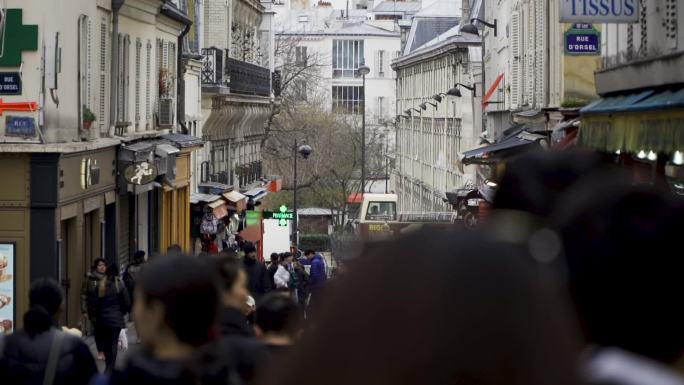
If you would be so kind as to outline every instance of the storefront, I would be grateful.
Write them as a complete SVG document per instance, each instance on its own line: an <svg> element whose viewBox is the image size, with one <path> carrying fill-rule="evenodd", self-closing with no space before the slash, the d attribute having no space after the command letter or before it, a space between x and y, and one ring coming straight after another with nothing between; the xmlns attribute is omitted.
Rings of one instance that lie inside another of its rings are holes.
<svg viewBox="0 0 684 385"><path fill-rule="evenodd" d="M641 183L668 185L676 194L684 194L684 182L682 170L684 153L684 88L653 89L605 97L581 109L582 121L578 136L578 145L595 149L611 156L613 160L631 170L635 181Z"/></svg>
<svg viewBox="0 0 684 385"><path fill-rule="evenodd" d="M178 134L169 134L155 139L139 141L121 146L118 159L119 175L119 212L122 219L119 228L119 262L125 264L136 250L144 250L148 255L163 252L171 245L178 245L187 252L192 252L189 229L190 227L190 187L191 173L190 156L193 151L202 147L202 141L195 137Z"/></svg>
<svg viewBox="0 0 684 385"><path fill-rule="evenodd" d="M27 293L31 280L43 277L51 277L59 280L63 285L66 296L63 322L70 326L77 326L81 320L80 299L80 289L84 276L96 257L113 258L115 253L116 211L116 140L99 148L83 151L68 152L68 148L59 148L62 152L46 152L5 154L0 155L0 170L5 186L0 193L0 240L2 265L5 257L9 260L0 280L14 281L12 294L0 290L0 294L12 298L14 324L27 309L26 296L16 293Z"/></svg>

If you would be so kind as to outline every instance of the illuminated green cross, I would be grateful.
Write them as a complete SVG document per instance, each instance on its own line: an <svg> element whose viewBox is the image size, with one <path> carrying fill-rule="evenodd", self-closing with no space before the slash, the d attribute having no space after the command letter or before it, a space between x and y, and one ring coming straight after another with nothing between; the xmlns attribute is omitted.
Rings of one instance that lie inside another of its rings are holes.
<svg viewBox="0 0 684 385"><path fill-rule="evenodd" d="M284 213L288 211L288 207L286 205L282 205L279 207L279 211L282 213Z"/></svg>
<svg viewBox="0 0 684 385"><path fill-rule="evenodd" d="M38 25L22 25L23 15L23 9L8 9L5 18L5 28L0 43L0 67L17 67L21 66L22 60L22 51L36 51L38 48Z"/></svg>

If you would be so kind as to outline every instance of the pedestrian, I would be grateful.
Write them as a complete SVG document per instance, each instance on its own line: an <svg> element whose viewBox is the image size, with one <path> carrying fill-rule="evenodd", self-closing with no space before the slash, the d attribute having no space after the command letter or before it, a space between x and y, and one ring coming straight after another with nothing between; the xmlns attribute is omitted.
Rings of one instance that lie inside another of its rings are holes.
<svg viewBox="0 0 684 385"><path fill-rule="evenodd" d="M136 281L139 274L142 269L145 262L145 251L139 250L134 253L133 258L131 262L126 268L123 274L123 281L125 284L130 296L134 293Z"/></svg>
<svg viewBox="0 0 684 385"><path fill-rule="evenodd" d="M81 338L60 330L58 322L64 309L64 292L55 280L42 278L32 282L29 294L29 309L24 316L24 329L4 337L0 344L0 380L1 384L22 385L46 384L55 385L87 385L97 372L95 361L88 347Z"/></svg>
<svg viewBox="0 0 684 385"><path fill-rule="evenodd" d="M305 267L302 265L298 259L293 259L292 266L292 272L295 276L295 285L296 295L297 301L302 308L305 308L310 294L309 287L309 275L306 271Z"/></svg>
<svg viewBox="0 0 684 385"><path fill-rule="evenodd" d="M299 338L302 332L303 322L303 312L301 306L291 298L278 293L271 293L263 298L256 311L255 316L255 329L257 337L264 343L271 353L281 354L287 352L296 342Z"/></svg>
<svg viewBox="0 0 684 385"><path fill-rule="evenodd" d="M249 293L247 289L247 279L244 267L236 254L225 251L218 256L210 256L207 260L211 262L218 273L221 302L219 306L218 323L223 348L228 352L226 356L231 357L232 363L243 383L251 383L258 372L261 364L265 359L267 355L266 347L255 338L254 329L248 322L246 314L252 310L249 304Z"/></svg>
<svg viewBox="0 0 684 385"><path fill-rule="evenodd" d="M244 253L243 261L248 279L248 287L251 294L255 299L257 303L262 296L271 290L270 281L267 270L264 264L257 260L257 251L255 246L251 243L248 242L243 245L242 249Z"/></svg>
<svg viewBox="0 0 684 385"><path fill-rule="evenodd" d="M119 269L116 263L112 263L107 267L106 274L98 283L97 288L90 294L90 303L94 310L94 316L93 320L95 331L95 338L97 345L102 347L105 357L106 371L111 371L115 366L118 346L121 331L125 328L125 323L124 316L130 311L130 298L125 285L119 277Z"/></svg>
<svg viewBox="0 0 684 385"><path fill-rule="evenodd" d="M291 286L290 288L292 278L288 267L292 258L292 253L286 252L281 254L280 262L279 262L274 278L275 287L277 291L286 292L290 292Z"/></svg>
<svg viewBox="0 0 684 385"><path fill-rule="evenodd" d="M579 385L576 365L581 349L580 336L562 285L553 271L531 257L527 243L515 244L505 237L497 238L495 234L466 233L444 228L426 226L423 230L388 243L369 245L358 261L327 295L325 308L314 316L315 327L306 330L300 341L261 378L258 385L348 385L408 385L423 384L466 385ZM416 259L417 254L431 257Z"/></svg>
<svg viewBox="0 0 684 385"><path fill-rule="evenodd" d="M152 260L140 273L132 313L141 341L141 348L133 351L129 354L122 368L114 371L111 377L110 385L197 385L233 385L230 366L226 363L226 359L212 342L219 299L216 277L210 266L203 260L180 255L169 255Z"/></svg>
<svg viewBox="0 0 684 385"><path fill-rule="evenodd" d="M104 277L106 270L106 261L101 258L96 258L93 262L91 269L86 274L83 281L81 289L81 310L83 321L82 325L84 334L88 335L92 334L93 330L91 312L93 310L88 308L88 299L89 293L95 290L100 279ZM98 355L98 359L103 360L104 358L103 348L97 345Z"/></svg>
<svg viewBox="0 0 684 385"><path fill-rule="evenodd" d="M308 249L305 254L309 261L310 267L309 280L308 285L310 294L309 307L319 301L326 284L328 276L327 275L327 266L322 256L314 251L315 250Z"/></svg>
<svg viewBox="0 0 684 385"><path fill-rule="evenodd" d="M270 257L270 263L267 269L269 277L271 284L272 290L276 289L274 278L274 276L278 269L280 258L280 254L276 253L272 253Z"/></svg>
<svg viewBox="0 0 684 385"><path fill-rule="evenodd" d="M619 178L612 174L596 174L579 182L564 194L553 217L555 223L560 232L567 260L566 269L570 290L583 325L587 348L583 370L589 383L623 385L684 384L680 364L684 359L684 333L680 327L684 322L684 309L678 305L684 286L681 274L684 269L684 260L676 250L680 249L682 232L684 228L684 211L673 201L669 192L664 193L649 187L634 186L630 178Z"/></svg>

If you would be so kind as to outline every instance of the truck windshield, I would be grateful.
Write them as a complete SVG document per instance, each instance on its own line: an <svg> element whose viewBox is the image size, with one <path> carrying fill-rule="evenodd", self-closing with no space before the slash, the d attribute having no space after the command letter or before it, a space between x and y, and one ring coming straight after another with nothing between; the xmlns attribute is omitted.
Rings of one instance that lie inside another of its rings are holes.
<svg viewBox="0 0 684 385"><path fill-rule="evenodd" d="M375 202L371 201L368 205L368 209L365 220L382 221L388 220L391 221L396 220L396 202Z"/></svg>

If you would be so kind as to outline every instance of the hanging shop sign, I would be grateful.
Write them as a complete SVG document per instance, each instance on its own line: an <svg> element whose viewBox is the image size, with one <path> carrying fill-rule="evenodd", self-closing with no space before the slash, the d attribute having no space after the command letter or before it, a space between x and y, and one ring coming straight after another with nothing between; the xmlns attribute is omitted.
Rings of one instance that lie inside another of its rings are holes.
<svg viewBox="0 0 684 385"><path fill-rule="evenodd" d="M4 242L0 244L0 335L5 334L9 334L13 329L15 325L15 282L16 276L15 267L16 247L15 243L10 243Z"/></svg>
<svg viewBox="0 0 684 385"><path fill-rule="evenodd" d="M0 72L0 95L20 95L22 92L22 86L21 77L18 72Z"/></svg>
<svg viewBox="0 0 684 385"><path fill-rule="evenodd" d="M610 23L636 23L639 19L638 8L639 10L639 0L560 0L560 22L577 22Z"/></svg>
<svg viewBox="0 0 684 385"><path fill-rule="evenodd" d="M574 25L569 30L565 32L565 53L568 55L601 55L601 33L591 25L593 24L579 23Z"/></svg>
<svg viewBox="0 0 684 385"><path fill-rule="evenodd" d="M278 212L267 211L263 211L263 219L274 219L278 220L279 226L287 226L290 220L294 220L294 211L289 211L287 205L281 205Z"/></svg>
<svg viewBox="0 0 684 385"><path fill-rule="evenodd" d="M157 169L155 165L147 161L131 163L124 171L124 177L127 182L136 185L143 185L152 182L157 177L158 173Z"/></svg>
<svg viewBox="0 0 684 385"><path fill-rule="evenodd" d="M5 122L6 124L5 134L8 136L34 137L36 133L35 119L32 117L6 116Z"/></svg>

